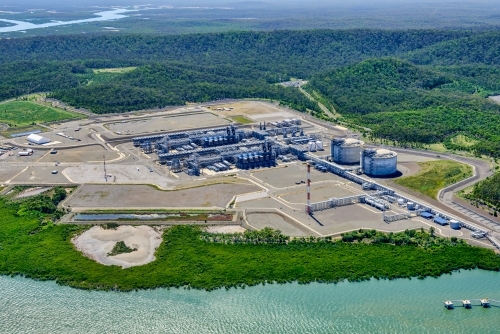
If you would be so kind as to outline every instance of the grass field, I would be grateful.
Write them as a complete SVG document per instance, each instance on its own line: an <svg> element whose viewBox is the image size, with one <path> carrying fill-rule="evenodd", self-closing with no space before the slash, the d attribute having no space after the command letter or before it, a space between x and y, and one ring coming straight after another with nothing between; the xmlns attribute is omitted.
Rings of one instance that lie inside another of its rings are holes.
<svg viewBox="0 0 500 334"><path fill-rule="evenodd" d="M437 199L437 195L440 189L469 177L472 176L472 169L470 166L449 160L437 160L439 161L419 162L420 170L418 173L412 176L403 177L394 181L396 183L421 193L432 198Z"/></svg>
<svg viewBox="0 0 500 334"><path fill-rule="evenodd" d="M479 141L472 138L470 138L464 135L460 134L450 139L453 144L465 147L470 147L478 143Z"/></svg>
<svg viewBox="0 0 500 334"><path fill-rule="evenodd" d="M246 117L241 115L237 115L239 116L234 116L228 117L231 119L242 124L249 124L255 122Z"/></svg>
<svg viewBox="0 0 500 334"><path fill-rule="evenodd" d="M37 124L38 123L42 123L65 120L69 119L80 118L81 116L77 114L63 110L50 107L26 101L13 101L0 104L0 123L4 123L12 127L24 127Z"/></svg>
<svg viewBox="0 0 500 334"><path fill-rule="evenodd" d="M102 73L116 73L121 74L129 72L134 70L138 67L123 67L119 68L110 68L98 69L94 69L93 72L97 74Z"/></svg>

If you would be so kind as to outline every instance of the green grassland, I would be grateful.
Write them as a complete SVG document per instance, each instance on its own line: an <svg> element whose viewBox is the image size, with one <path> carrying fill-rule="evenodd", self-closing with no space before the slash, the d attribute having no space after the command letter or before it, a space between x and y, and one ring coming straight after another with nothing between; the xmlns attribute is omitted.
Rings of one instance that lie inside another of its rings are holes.
<svg viewBox="0 0 500 334"><path fill-rule="evenodd" d="M449 160L437 160L439 161L419 162L420 170L417 174L397 179L394 182L430 197L436 199L440 189L469 177L472 176L472 169L470 166Z"/></svg>
<svg viewBox="0 0 500 334"><path fill-rule="evenodd" d="M457 135L450 139L452 143L458 146L469 147L473 146L479 142L479 141L472 138L468 137L464 135Z"/></svg>
<svg viewBox="0 0 500 334"><path fill-rule="evenodd" d="M276 231L250 232L244 235L216 235L204 233L195 227L178 226L165 230L163 240L155 255L157 260L146 265L124 269L117 266L104 266L84 256L76 250L70 241L72 237L88 228L74 225L59 225L48 222L48 215L40 212L53 212L52 204L62 200L41 196L19 202L9 202L4 198L0 199L0 275L23 275L30 278L44 280L55 280L60 284L84 289L123 290L144 289L160 287L187 287L211 290L222 287L241 287L275 282L282 283L297 281L301 283L316 282L339 282L346 279L353 281L367 280L371 277L388 279L432 276L436 277L460 269L473 269L500 270L500 258L491 250L469 246L459 240L438 238L424 231L410 231L388 235L373 231L363 231L348 233L341 240L333 241L329 238L309 238L290 241Z"/></svg>
<svg viewBox="0 0 500 334"><path fill-rule="evenodd" d="M229 118L244 125L245 124L246 124L254 123L254 121L244 116L237 115L239 116L235 116L229 117Z"/></svg>
<svg viewBox="0 0 500 334"><path fill-rule="evenodd" d="M94 69L93 72L97 74L102 73L116 73L121 74L129 72L134 70L138 67L121 67L117 68L108 68L98 69Z"/></svg>
<svg viewBox="0 0 500 334"><path fill-rule="evenodd" d="M26 101L10 101L12 102L0 103L0 123L4 123L12 127L20 127L34 125L38 123L42 123L65 120L70 119L79 118L80 116L74 113L59 109L57 109L47 106Z"/></svg>

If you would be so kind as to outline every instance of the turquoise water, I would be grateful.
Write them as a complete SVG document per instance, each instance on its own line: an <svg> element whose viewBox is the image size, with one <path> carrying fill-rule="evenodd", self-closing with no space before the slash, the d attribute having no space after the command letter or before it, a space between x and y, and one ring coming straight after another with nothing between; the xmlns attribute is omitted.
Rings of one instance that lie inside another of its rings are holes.
<svg viewBox="0 0 500 334"><path fill-rule="evenodd" d="M53 282L39 282L22 278L0 277L0 333L270 333L484 333L498 333L500 329L500 308L484 309L478 306L468 310L461 308L449 311L443 307L442 301L446 299L467 299L487 297L500 300L500 273L475 270L421 280L385 280L354 283L300 285L296 284L258 286L244 289L219 290L211 292L179 289L162 289L126 293L108 292L90 292L59 286Z"/></svg>

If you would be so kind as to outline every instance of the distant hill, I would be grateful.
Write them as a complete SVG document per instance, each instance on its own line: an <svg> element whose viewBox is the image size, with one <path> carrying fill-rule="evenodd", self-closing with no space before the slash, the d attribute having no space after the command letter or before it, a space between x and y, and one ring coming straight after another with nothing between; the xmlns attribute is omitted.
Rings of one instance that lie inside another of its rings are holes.
<svg viewBox="0 0 500 334"><path fill-rule="evenodd" d="M487 65L500 66L500 35L496 32L478 34L441 42L424 47L421 49L410 52L406 59L416 64L427 65L454 65L477 64L483 64Z"/></svg>
<svg viewBox="0 0 500 334"><path fill-rule="evenodd" d="M433 105L439 105L442 101L436 100L437 96L432 90L452 81L452 77L419 67L408 62L397 59L390 58L388 59L373 59L364 61L355 65L344 67L314 76L310 81L310 85L332 101L338 107L338 111L342 113L355 113L364 114L385 111L398 111L423 108Z"/></svg>
<svg viewBox="0 0 500 334"><path fill-rule="evenodd" d="M500 128L500 105L490 101L476 91L485 89L469 81L475 72L482 73L484 67L456 67L449 69L417 66L406 61L392 58L366 60L356 64L340 68L313 76L306 89L315 90L327 99L337 110L352 123L371 128L373 137L388 139L402 143L423 143L430 144L449 140L451 136L461 133L480 140L478 144L462 149L498 156L500 152L496 152L499 146L500 138L496 129ZM483 83L491 89L494 85L488 79ZM499 72L493 69L491 75L499 79ZM476 87L471 91L466 90L471 87Z"/></svg>

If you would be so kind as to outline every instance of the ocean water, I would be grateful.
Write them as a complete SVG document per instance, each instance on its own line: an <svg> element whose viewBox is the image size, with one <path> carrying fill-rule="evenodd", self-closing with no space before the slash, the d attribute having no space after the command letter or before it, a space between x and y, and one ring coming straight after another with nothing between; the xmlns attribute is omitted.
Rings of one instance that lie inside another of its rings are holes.
<svg viewBox="0 0 500 334"><path fill-rule="evenodd" d="M421 280L375 280L357 283L321 284L317 283L305 285L294 284L257 286L243 289L218 290L210 292L180 289L160 289L125 293L84 291L58 285L54 282L40 282L18 277L0 277L0 333L452 333L500 333L500 306L487 309L477 306L469 310L459 307L453 310L445 310L442 301L446 299L471 299L487 297L500 300L500 273L475 270Z"/></svg>

